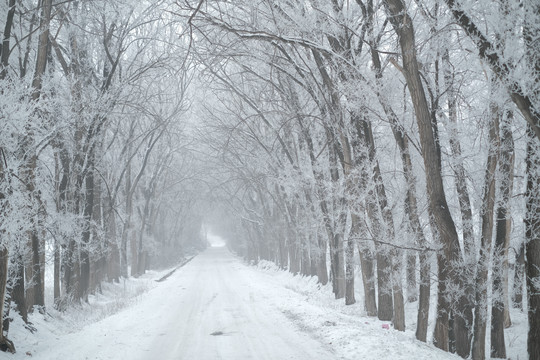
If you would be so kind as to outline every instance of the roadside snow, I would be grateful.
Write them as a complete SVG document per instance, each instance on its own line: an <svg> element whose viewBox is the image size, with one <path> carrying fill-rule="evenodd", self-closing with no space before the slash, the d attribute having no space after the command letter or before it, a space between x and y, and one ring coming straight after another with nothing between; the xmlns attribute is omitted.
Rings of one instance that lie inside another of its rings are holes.
<svg viewBox="0 0 540 360"><path fill-rule="evenodd" d="M345 305L344 300L335 300L332 292L331 285L321 286L314 277L295 276L289 272L282 270L272 262L262 261L256 266L268 277L264 280L269 283L273 282L276 287L283 287L292 291L301 297L301 302L293 306L286 301L281 304L282 310L302 329L310 331L322 339L330 339L337 354L348 359L461 359L461 358L439 350L432 345L420 342L415 339L417 308L418 302L405 304L406 316L406 332L394 331L390 323L381 321L373 317L367 317L363 308L363 302L360 276L355 279L356 289L355 294L357 303L353 305ZM510 312L513 325L505 331L507 358L513 360L527 360L527 313L511 308ZM436 304L436 289L432 289L432 298L430 310L430 324L427 341L431 344ZM490 321L488 321L488 333L486 344L486 355L490 354L489 331ZM384 329L388 324L390 329ZM359 274L358 268L355 274Z"/></svg>

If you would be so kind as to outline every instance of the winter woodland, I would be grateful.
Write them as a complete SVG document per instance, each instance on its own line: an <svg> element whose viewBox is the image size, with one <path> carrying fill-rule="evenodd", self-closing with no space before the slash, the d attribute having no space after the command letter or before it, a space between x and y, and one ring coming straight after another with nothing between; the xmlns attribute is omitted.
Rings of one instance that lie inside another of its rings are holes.
<svg viewBox="0 0 540 360"><path fill-rule="evenodd" d="M391 322L396 331L405 331L405 303L417 303L416 339L469 359L506 358L505 330L513 325L509 309L520 309L528 315L528 358L540 360L540 2L532 0L308 0L304 2L280 0L117 0L5 0L0 5L2 37L0 57L0 309L0 350L13 353L18 345L9 339L10 325L15 316L28 323L29 314L80 306L105 283L143 275L146 270L174 266L185 254L203 250L207 225L228 240L228 247L251 263L270 261L294 274L315 277L322 286L328 284L337 300L349 305L361 301L366 315Z"/></svg>

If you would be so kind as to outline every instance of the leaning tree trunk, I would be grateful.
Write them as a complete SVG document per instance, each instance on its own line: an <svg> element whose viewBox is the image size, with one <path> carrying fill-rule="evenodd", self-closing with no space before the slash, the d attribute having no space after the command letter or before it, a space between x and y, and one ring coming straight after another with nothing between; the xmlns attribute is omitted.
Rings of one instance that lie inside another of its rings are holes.
<svg viewBox="0 0 540 360"><path fill-rule="evenodd" d="M459 265L462 261L461 252L455 225L446 200L440 165L440 159L435 140L431 114L421 79L416 56L416 48L413 23L402 0L385 0L385 6L390 16L390 20L398 36L403 58L403 70L415 111L426 175L428 204L439 240L442 246L442 250L437 257L438 263L439 289L437 309L437 318L434 336L434 342L437 347L449 351L448 317L451 309L447 296L447 287L463 290L463 280ZM468 328L459 330L467 332Z"/></svg>

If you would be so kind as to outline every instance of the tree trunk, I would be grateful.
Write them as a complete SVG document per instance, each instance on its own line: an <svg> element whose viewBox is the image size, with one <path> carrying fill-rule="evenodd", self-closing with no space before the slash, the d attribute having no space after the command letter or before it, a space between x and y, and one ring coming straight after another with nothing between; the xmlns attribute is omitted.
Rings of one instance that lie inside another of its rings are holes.
<svg viewBox="0 0 540 360"><path fill-rule="evenodd" d="M540 359L540 309L540 99L540 51L538 34L540 33L540 3L533 1L524 3L524 15L523 34L526 52L526 58L528 62L529 68L533 69L534 83L533 92L530 98L531 104L527 106L518 106L529 123L527 130L528 141L526 161L527 165L526 212L525 219L525 240L526 276L528 307L528 321L529 327L527 344L529 359L534 360ZM513 99L518 97L512 94Z"/></svg>
<svg viewBox="0 0 540 360"><path fill-rule="evenodd" d="M443 251L437 256L438 262L439 287L437 317L434 338L435 345L444 350L448 350L448 315L451 309L447 298L447 284L451 288L459 290L463 288L463 274L460 274L459 267L462 260L457 233L446 199L442 178L439 154L435 140L431 114L426 98L417 64L413 23L407 12L402 0L386 0L385 5L390 16L390 20L398 36L403 58L403 70L414 107L420 136L420 140L426 175L428 202L429 208Z"/></svg>
<svg viewBox="0 0 540 360"><path fill-rule="evenodd" d="M309 253L310 265L309 276L318 276L318 263L319 253L320 251L315 241L316 241L316 234L312 234L308 240L310 242L309 245ZM318 281L320 282L320 278Z"/></svg>
<svg viewBox="0 0 540 360"><path fill-rule="evenodd" d="M298 251L298 247L296 243L297 241L297 236L295 232L290 224L288 234L288 247L289 259L289 270L293 275L297 275L300 270L300 263Z"/></svg>
<svg viewBox="0 0 540 360"><path fill-rule="evenodd" d="M346 305L350 305L355 303L354 284L354 245L355 241L350 235L347 241L346 258L346 288L345 301Z"/></svg>
<svg viewBox="0 0 540 360"><path fill-rule="evenodd" d="M359 215L353 213L351 217L352 227L351 232L351 236L354 236L358 238L357 246L359 255L362 274L362 278L364 291L364 307L367 316L378 316L376 297L375 280L373 258L367 242L367 235L363 224L361 224Z"/></svg>
<svg viewBox="0 0 540 360"><path fill-rule="evenodd" d="M68 296L75 296L74 290L77 284L75 280L76 266L76 252L75 254L76 246L74 239L69 240L67 248L62 259L63 260L64 274L65 294ZM64 306L60 304L61 310Z"/></svg>
<svg viewBox="0 0 540 360"><path fill-rule="evenodd" d="M337 299L345 298L345 275L344 240L343 231L345 230L346 218L346 214L344 214L344 199L340 197L340 199L334 202L334 212L337 208L339 212L338 219L334 222L333 231L333 236L330 241L330 246L333 286L335 297ZM334 184L339 184L339 178L337 152L335 146L331 146L329 153L331 179ZM329 135L329 139L334 138Z"/></svg>
<svg viewBox="0 0 540 360"><path fill-rule="evenodd" d="M429 316L431 273L430 257L426 249L419 254L420 270L420 279L419 300L417 316L417 326L415 335L418 340L425 342L427 341L428 320Z"/></svg>
<svg viewBox="0 0 540 360"><path fill-rule="evenodd" d="M0 48L1 57L0 62L0 79L6 79L9 63L9 57L11 53L10 48L11 31L13 26L13 21L15 12L15 8L16 0L9 0L8 6L9 8L4 29L3 38L2 44Z"/></svg>
<svg viewBox="0 0 540 360"><path fill-rule="evenodd" d="M407 289L406 293L408 302L414 302L418 300L418 292L416 278L417 261L416 260L416 253L412 251L407 251L406 260L406 278L407 284L406 282Z"/></svg>
<svg viewBox="0 0 540 360"><path fill-rule="evenodd" d="M529 125L528 131L529 141L527 149L527 178L525 227L526 232L525 236L526 240L525 254L526 260L526 276L528 307L528 320L529 328L527 345L528 349L529 359L540 359L540 321L540 287L538 283L540 278L540 172L540 140L532 135L532 131Z"/></svg>
<svg viewBox="0 0 540 360"><path fill-rule="evenodd" d="M326 285L328 282L327 256L327 242L324 236L320 230L317 231L318 246L317 269L318 282L322 284L322 285Z"/></svg>
<svg viewBox="0 0 540 360"><path fill-rule="evenodd" d="M128 277L128 241L132 226L131 222L131 218L133 211L132 196L132 192L131 190L133 186L131 176L131 160L127 165L125 179L125 186L126 200L125 198L126 214L122 231L120 249L121 271L121 275L126 278Z"/></svg>
<svg viewBox="0 0 540 360"><path fill-rule="evenodd" d="M491 110L493 118L489 132L489 149L486 167L483 201L481 212L482 217L480 257L477 269L476 286L475 293L474 332L472 350L472 358L475 360L481 360L485 359L485 347L486 327L488 315L488 308L487 285L493 231L495 194L495 173L497 164L499 121L499 109L492 103Z"/></svg>
<svg viewBox="0 0 540 360"><path fill-rule="evenodd" d="M496 222L496 230L492 271L493 291L491 326L491 358L506 358L506 350L505 345L504 330L506 322L505 314L508 314L508 247L510 239L510 228L511 223L510 210L510 201L512 192L513 178L514 148L511 127L511 121L510 111L502 116L501 127L501 138L500 169L501 179L499 187L500 199L498 206Z"/></svg>
<svg viewBox="0 0 540 360"><path fill-rule="evenodd" d="M302 237L303 241L301 248L301 274L304 276L312 276L311 271L312 265L310 257L310 246L309 244L310 240L308 235L304 233Z"/></svg>
<svg viewBox="0 0 540 360"><path fill-rule="evenodd" d="M8 250L5 246L1 246L0 249L0 301L0 314L2 318L0 322L0 351L15 353L15 348L13 344L4 334L3 320L4 308L4 301L6 293L6 288L8 277L8 267L9 261ZM0 171L4 171L2 165L0 165Z"/></svg>
<svg viewBox="0 0 540 360"><path fill-rule="evenodd" d="M39 239L37 230L35 229L31 233L32 253L32 258L33 280L34 281L33 292L34 297L33 302L33 306L44 306L44 287L42 275L44 271L44 268L42 268L41 257L44 248L42 248L40 239Z"/></svg>
<svg viewBox="0 0 540 360"><path fill-rule="evenodd" d="M109 209L104 214L106 240L108 243L108 248L107 275L108 281L115 282L119 282L121 274L120 259L120 253L117 239L116 226L116 218L113 209L112 199L107 195L105 202L105 209Z"/></svg>
<svg viewBox="0 0 540 360"><path fill-rule="evenodd" d="M61 251L59 242L55 237L54 242L54 258L53 263L54 261L53 268L53 298L55 303L60 299L61 293L61 285L60 287L61 282L60 265L61 261L60 252Z"/></svg>
<svg viewBox="0 0 540 360"><path fill-rule="evenodd" d="M516 258L514 268L514 277L512 295L512 302L514 308L523 310L523 288L525 265L525 245L523 241L519 248L519 250L516 254Z"/></svg>
<svg viewBox="0 0 540 360"><path fill-rule="evenodd" d="M88 302L88 295L90 291L90 255L89 251L91 230L91 224L94 205L94 154L90 152L87 156L88 161L86 177L85 178L85 199L83 213L85 223L82 234L82 244L80 252L81 262L80 260L81 274L81 278L79 284L79 294L84 301Z"/></svg>
<svg viewBox="0 0 540 360"><path fill-rule="evenodd" d="M391 261L386 253L383 253L388 249L382 249L380 245L376 255L377 263L377 274L378 296L378 319L384 321L389 321L393 319L393 303L391 275Z"/></svg>
<svg viewBox="0 0 540 360"><path fill-rule="evenodd" d="M14 268L13 274L15 278L11 280L12 282L11 299L14 303L16 307L16 310L20 313L21 317L26 324L28 322L27 311L26 299L25 294L25 283L24 266L24 262L22 254L20 253L20 249L16 249L14 255L16 259L13 264Z"/></svg>
<svg viewBox="0 0 540 360"><path fill-rule="evenodd" d="M150 190L146 189L145 188L144 193L145 202L142 214L139 212L141 215L141 226L139 230L139 236L137 248L137 259L136 276L143 275L145 271L144 266L144 258L143 254L144 250L143 242L144 236L146 229L146 225L148 221L149 210L151 194L150 195Z"/></svg>
<svg viewBox="0 0 540 360"><path fill-rule="evenodd" d="M404 299L402 285L402 268L403 252L399 249L395 249L392 253L392 263L393 261L392 276L393 297L394 305L394 315L392 320L394 329L401 331L405 331L405 316Z"/></svg>
<svg viewBox="0 0 540 360"><path fill-rule="evenodd" d="M70 167L69 155L65 149L61 148L56 154L57 155L55 163L57 168L57 176L60 180L58 184L56 203L56 209L58 213L67 212L67 190L69 181ZM54 276L54 300L55 308L58 308L61 296L62 282L61 273L62 257L60 240L55 237L54 242L54 268L53 272ZM63 257L66 257L65 252ZM61 172L60 169L60 164L61 166Z"/></svg>
<svg viewBox="0 0 540 360"><path fill-rule="evenodd" d="M331 242L332 246L330 247L331 257L332 278L333 288L335 299L341 299L345 297L345 275L344 262L343 241L343 237L340 233L335 233Z"/></svg>
<svg viewBox="0 0 540 360"><path fill-rule="evenodd" d="M4 329L3 325L4 321L4 305L7 291L6 290L8 279L9 257L9 253L6 240L2 239L0 242L0 351L15 353L15 349L14 345L4 334ZM0 72L0 79L2 80L6 78L8 69L10 52L9 50L10 46L11 30L13 26L13 20L15 12L15 0L9 0L9 8L5 25L1 49ZM0 161L0 182L8 181L6 180L5 158ZM0 200L5 200L5 195L0 192ZM0 236L5 236L5 232L0 232ZM0 148L0 152L3 153L4 149Z"/></svg>

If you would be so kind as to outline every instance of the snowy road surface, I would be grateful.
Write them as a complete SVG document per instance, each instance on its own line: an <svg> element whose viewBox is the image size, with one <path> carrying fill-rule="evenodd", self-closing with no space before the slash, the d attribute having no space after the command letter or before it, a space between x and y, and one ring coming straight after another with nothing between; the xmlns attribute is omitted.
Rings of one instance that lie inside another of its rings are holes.
<svg viewBox="0 0 540 360"><path fill-rule="evenodd" d="M281 312L268 301L269 289L258 276L265 275L248 268L224 248L209 248L142 297L137 304L97 323L88 326L79 332L58 337L51 344L34 344L33 357L41 359L141 359L231 360L254 359L334 359L338 358L307 333L301 331Z"/></svg>
<svg viewBox="0 0 540 360"><path fill-rule="evenodd" d="M164 297L162 306L158 312L158 318L146 318L146 314L140 313L144 323L156 321L146 332L149 338L135 358L140 359L296 359L329 359L334 358L317 342L304 333L299 332L291 322L277 310L264 301L264 294L260 292L261 284L245 270L245 266L240 263L224 248L210 248L170 278L166 291L160 291L158 296Z"/></svg>

